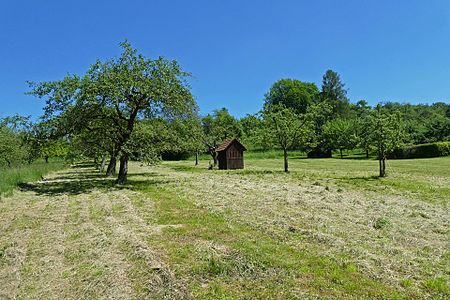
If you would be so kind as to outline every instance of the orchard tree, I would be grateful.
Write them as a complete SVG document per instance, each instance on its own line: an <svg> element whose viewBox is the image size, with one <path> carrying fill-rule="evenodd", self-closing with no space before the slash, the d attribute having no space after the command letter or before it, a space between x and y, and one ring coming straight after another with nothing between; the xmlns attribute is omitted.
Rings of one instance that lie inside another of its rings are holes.
<svg viewBox="0 0 450 300"><path fill-rule="evenodd" d="M18 164L22 163L25 159L26 155L26 151L23 145L21 137L15 132L10 128L4 125L0 125L0 166L5 165L9 167L16 163Z"/></svg>
<svg viewBox="0 0 450 300"><path fill-rule="evenodd" d="M371 108L365 100L359 100L354 107L355 111L355 129L357 141L357 146L362 149L365 153L366 158L369 158L369 152L371 148L371 138L372 132L371 127L372 127L370 118L369 117L372 112Z"/></svg>
<svg viewBox="0 0 450 300"><path fill-rule="evenodd" d="M304 82L294 79L281 79L274 83L266 94L265 97L265 109L269 109L273 105L282 105L288 108L293 109L295 113L305 113L308 107L316 103L319 97L319 91L317 87L314 83Z"/></svg>
<svg viewBox="0 0 450 300"><path fill-rule="evenodd" d="M292 108L288 108L281 104L271 105L269 109L264 110L263 114L265 129L265 138L270 139L283 150L284 162L284 171L289 172L288 159L288 151L296 147L305 147L313 131L312 115L308 113L302 114L297 114Z"/></svg>
<svg viewBox="0 0 450 300"><path fill-rule="evenodd" d="M217 163L217 156L216 149L219 143L221 143L225 140L231 138L239 138L243 135L242 128L240 122L231 115L226 108L214 110L213 115L209 114L202 118L202 123L204 143L213 159L213 166L216 167Z"/></svg>
<svg viewBox="0 0 450 300"><path fill-rule="evenodd" d="M328 142L332 149L339 149L340 153L340 158L343 159L343 150L345 149L349 150L354 148L357 142L355 127L355 122L345 119L335 119L325 124L324 129L324 134L327 138Z"/></svg>
<svg viewBox="0 0 450 300"><path fill-rule="evenodd" d="M175 134L176 138L176 145L178 145L180 151L186 151L190 153L195 155L195 165L199 165L199 154L205 150L205 136L203 130L201 121L198 116L191 116L190 118L184 119L180 119L175 122L174 121L171 125L172 130Z"/></svg>
<svg viewBox="0 0 450 300"><path fill-rule="evenodd" d="M115 160L120 156L120 165L118 179L118 183L126 183L130 153L126 146L132 135L136 122L140 119L151 119L161 116L172 118L189 114L196 110L196 105L186 80L189 74L184 71L176 61L170 61L161 57L154 60L146 58L135 50L127 41L120 44L123 50L122 54L118 57L103 61L99 60L90 67L86 74L82 76L70 75L59 81L55 81L39 83L31 83L32 89L31 93L40 97L47 97L45 109L45 117L50 118L65 115L72 131L77 134L83 126L83 120L92 119L108 120L112 130L115 134L110 164L115 164ZM83 119L77 121L70 115L78 111L84 111Z"/></svg>
<svg viewBox="0 0 450 300"><path fill-rule="evenodd" d="M371 140L372 146L376 149L379 162L379 177L386 177L386 161L387 157L392 151L401 146L402 142L405 137L405 133L403 127L401 118L399 112L389 112L384 109L381 104L378 104L372 116L370 116L371 132L372 130Z"/></svg>
<svg viewBox="0 0 450 300"><path fill-rule="evenodd" d="M256 114L248 114L244 117L239 120L242 127L243 134L242 138L243 142L247 147L253 149L258 147L264 149L268 149L273 146L270 141L264 140L262 132L264 129L264 123L262 119L261 112Z"/></svg>

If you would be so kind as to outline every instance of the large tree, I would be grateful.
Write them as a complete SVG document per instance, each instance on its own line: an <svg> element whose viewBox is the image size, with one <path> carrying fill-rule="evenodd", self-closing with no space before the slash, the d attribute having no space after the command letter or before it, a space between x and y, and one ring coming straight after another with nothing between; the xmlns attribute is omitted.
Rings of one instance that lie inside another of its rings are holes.
<svg viewBox="0 0 450 300"><path fill-rule="evenodd" d="M281 79L274 83L266 94L265 97L265 106L268 110L273 105L283 105L287 108L293 109L297 113L305 113L308 107L317 102L319 95L319 91L317 87L314 83L304 82L294 79Z"/></svg>
<svg viewBox="0 0 450 300"><path fill-rule="evenodd" d="M322 101L326 101L332 106L333 110L333 116L347 116L349 112L349 102L347 96L347 90L345 89L345 85L342 81L338 73L331 70L327 70L322 79L321 96Z"/></svg>
<svg viewBox="0 0 450 300"><path fill-rule="evenodd" d="M119 183L126 182L128 169L129 151L125 146L130 139L136 123L140 119L150 119L161 116L168 118L189 114L197 109L186 80L189 74L184 71L176 61L171 61L160 57L154 60L147 58L140 54L127 42L120 43L123 50L122 54L118 57L103 61L99 60L90 67L84 76L69 75L59 81L55 81L39 83L31 83L32 89L31 93L40 97L47 97L45 109L45 117L50 118L62 116L69 120L71 130L76 133L85 127L83 120L92 120L97 119L106 120L115 136L112 146L111 162L115 163L116 158L120 156L120 166L118 178ZM81 122L72 116L80 111L84 111Z"/></svg>

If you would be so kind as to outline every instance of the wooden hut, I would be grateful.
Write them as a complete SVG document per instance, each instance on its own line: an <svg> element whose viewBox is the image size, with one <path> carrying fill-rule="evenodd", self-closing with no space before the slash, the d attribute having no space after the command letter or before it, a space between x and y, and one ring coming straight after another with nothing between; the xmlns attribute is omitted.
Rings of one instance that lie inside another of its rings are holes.
<svg viewBox="0 0 450 300"><path fill-rule="evenodd" d="M236 139L225 140L216 150L219 165L219 169L244 169L244 160L243 153L247 149Z"/></svg>

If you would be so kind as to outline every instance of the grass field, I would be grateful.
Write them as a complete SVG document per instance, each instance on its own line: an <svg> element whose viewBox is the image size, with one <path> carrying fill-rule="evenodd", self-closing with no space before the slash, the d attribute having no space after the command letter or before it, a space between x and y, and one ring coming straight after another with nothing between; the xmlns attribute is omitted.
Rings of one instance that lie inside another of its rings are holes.
<svg viewBox="0 0 450 300"><path fill-rule="evenodd" d="M52 174L42 181L26 185L0 201L0 299L321 299L394 299L449 298L450 256L450 157L430 159L388 161L388 178L377 179L377 162L372 160L348 159L305 159L300 155L290 161L290 174L282 172L282 159L248 155L245 170L229 171L207 170L207 159L195 168L192 161L166 162L154 167L133 163L130 168L129 185L115 187L112 179L104 178L88 165L82 165Z"/></svg>
<svg viewBox="0 0 450 300"><path fill-rule="evenodd" d="M27 164L11 168L0 168L0 197L4 195L9 193L20 185L20 184L41 179L42 177L50 172L61 169L65 166L64 161L59 159L49 160L49 163L45 163L44 161L36 161L31 164Z"/></svg>

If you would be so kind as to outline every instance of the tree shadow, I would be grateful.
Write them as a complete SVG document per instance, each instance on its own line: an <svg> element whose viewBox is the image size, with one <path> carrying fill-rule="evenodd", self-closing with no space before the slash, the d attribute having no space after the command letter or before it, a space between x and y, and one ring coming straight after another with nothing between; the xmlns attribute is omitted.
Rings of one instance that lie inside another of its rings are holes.
<svg viewBox="0 0 450 300"><path fill-rule="evenodd" d="M22 191L31 191L39 195L53 196L68 195L78 195L91 192L94 190L107 191L121 189L133 189L134 187L150 185L163 184L170 182L167 178L163 179L159 177L163 176L155 173L129 173L130 178L125 185L117 184L117 179L114 177L107 177L101 173L93 171L91 167L73 167L79 170L77 171L69 171L62 173L58 176L50 179L45 179L35 183L23 183L19 184L19 189ZM139 176L142 178L132 178Z"/></svg>
<svg viewBox="0 0 450 300"><path fill-rule="evenodd" d="M346 157L345 156L341 158L339 157L333 157L337 159L350 160L368 160L366 161L376 160L376 157L369 156L369 158L356 156L352 156Z"/></svg>
<svg viewBox="0 0 450 300"><path fill-rule="evenodd" d="M334 178L337 179L338 179L346 181L352 181L356 182L357 181L362 182L366 182L379 181L380 179L380 177L376 175L372 175L370 176L352 177Z"/></svg>

